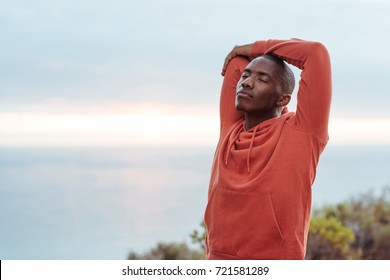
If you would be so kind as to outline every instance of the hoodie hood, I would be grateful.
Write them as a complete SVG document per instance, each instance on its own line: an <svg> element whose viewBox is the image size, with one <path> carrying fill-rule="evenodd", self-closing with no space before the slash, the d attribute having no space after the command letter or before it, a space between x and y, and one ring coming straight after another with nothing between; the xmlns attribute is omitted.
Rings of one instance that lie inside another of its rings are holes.
<svg viewBox="0 0 390 280"><path fill-rule="evenodd" d="M242 170L242 166L244 165L247 173L250 173L251 169L251 163L253 158L259 158L255 161L265 166L266 162L260 159L265 159L270 158L269 152L271 151L270 146L275 145L279 136L285 121L291 117L294 113L286 113L278 117L272 118L262 122L256 126L248 130L245 129L245 120L240 120L228 136L224 149L224 161L225 167L229 166L231 158L233 162L230 164L235 164L237 170Z"/></svg>

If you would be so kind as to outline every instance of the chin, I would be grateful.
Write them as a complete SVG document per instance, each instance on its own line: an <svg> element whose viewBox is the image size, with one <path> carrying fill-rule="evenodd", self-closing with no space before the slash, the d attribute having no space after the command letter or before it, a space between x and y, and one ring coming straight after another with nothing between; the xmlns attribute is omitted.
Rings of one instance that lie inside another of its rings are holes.
<svg viewBox="0 0 390 280"><path fill-rule="evenodd" d="M244 111L240 105L236 104L235 107L236 110L239 111Z"/></svg>
<svg viewBox="0 0 390 280"><path fill-rule="evenodd" d="M239 111L246 112L246 110L240 107L237 107L236 105L236 110Z"/></svg>
<svg viewBox="0 0 390 280"><path fill-rule="evenodd" d="M236 102L235 104L235 108L237 111L241 111L245 112L247 111L247 107L246 109L243 103L242 105L241 102Z"/></svg>

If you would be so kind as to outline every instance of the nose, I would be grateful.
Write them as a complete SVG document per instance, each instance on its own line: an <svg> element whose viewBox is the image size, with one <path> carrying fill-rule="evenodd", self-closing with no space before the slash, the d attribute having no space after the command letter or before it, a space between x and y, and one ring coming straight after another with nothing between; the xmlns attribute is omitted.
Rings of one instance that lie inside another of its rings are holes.
<svg viewBox="0 0 390 280"><path fill-rule="evenodd" d="M243 87L252 88L253 88L253 82L251 76L251 75L249 76L243 80L241 84L242 84Z"/></svg>

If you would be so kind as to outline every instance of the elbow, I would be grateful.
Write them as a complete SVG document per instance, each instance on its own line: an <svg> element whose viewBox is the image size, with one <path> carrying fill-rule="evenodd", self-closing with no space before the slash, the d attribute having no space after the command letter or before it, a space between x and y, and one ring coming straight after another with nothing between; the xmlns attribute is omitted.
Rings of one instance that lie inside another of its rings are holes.
<svg viewBox="0 0 390 280"><path fill-rule="evenodd" d="M308 67L314 67L320 71L324 73L328 72L330 73L331 66L330 57L328 51L324 45L322 43L318 42L307 42L306 49L306 60L304 64L302 69L304 69Z"/></svg>
<svg viewBox="0 0 390 280"><path fill-rule="evenodd" d="M327 49L322 43L318 42L312 42L310 46L310 53L314 56L323 61L329 62L329 54Z"/></svg>

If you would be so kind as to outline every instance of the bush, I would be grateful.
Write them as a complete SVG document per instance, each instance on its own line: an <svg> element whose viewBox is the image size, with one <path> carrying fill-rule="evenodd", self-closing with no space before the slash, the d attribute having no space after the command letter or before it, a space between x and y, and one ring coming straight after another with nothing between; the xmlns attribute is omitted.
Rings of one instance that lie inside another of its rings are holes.
<svg viewBox="0 0 390 280"><path fill-rule="evenodd" d="M129 253L128 258L130 260L199 260L204 259L204 254L203 250L193 250L188 247L185 243L159 243L154 247L150 251L143 254L139 254L132 252Z"/></svg>

